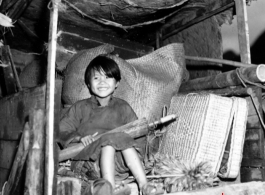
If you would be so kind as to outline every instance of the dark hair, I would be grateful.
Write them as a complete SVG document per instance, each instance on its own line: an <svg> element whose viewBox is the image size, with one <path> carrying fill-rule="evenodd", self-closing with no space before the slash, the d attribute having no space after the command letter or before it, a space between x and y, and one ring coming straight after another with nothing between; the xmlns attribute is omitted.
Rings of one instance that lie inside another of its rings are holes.
<svg viewBox="0 0 265 195"><path fill-rule="evenodd" d="M120 70L116 62L112 59L106 56L100 55L96 57L89 63L89 64L85 72L85 81L86 85L90 85L90 79L95 70L96 71L100 72L103 71L108 77L113 78L118 82L122 79L121 78Z"/></svg>

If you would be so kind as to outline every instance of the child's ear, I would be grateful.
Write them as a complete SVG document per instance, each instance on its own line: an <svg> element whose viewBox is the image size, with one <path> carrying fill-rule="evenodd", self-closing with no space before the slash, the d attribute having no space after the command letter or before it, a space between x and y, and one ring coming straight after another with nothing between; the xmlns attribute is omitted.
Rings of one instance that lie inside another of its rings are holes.
<svg viewBox="0 0 265 195"><path fill-rule="evenodd" d="M120 82L118 82L120 81L116 82L116 87L114 88L117 88Z"/></svg>

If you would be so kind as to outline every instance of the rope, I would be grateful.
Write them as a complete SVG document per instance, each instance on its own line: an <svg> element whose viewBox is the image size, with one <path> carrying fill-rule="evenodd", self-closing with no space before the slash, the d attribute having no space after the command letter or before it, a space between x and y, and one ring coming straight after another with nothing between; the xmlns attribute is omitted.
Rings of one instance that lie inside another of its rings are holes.
<svg viewBox="0 0 265 195"><path fill-rule="evenodd" d="M250 88L248 89L247 89L247 93L250 97L256 111L259 119L261 123L263 129L265 132L265 125L263 121L262 117L258 109L257 103L258 104L255 100L254 93L252 89ZM236 73L239 79L244 87L247 88L247 86L246 83L259 87L263 89L265 89L265 87L264 86L260 84L254 83L246 79L240 71L240 69L236 69Z"/></svg>
<svg viewBox="0 0 265 195"><path fill-rule="evenodd" d="M261 84L252 82L245 78L241 71L240 72L240 68L238 68L237 67L236 72L237 75L244 87L246 87L246 84L244 83L246 83L259 87L263 89L265 89L265 86Z"/></svg>

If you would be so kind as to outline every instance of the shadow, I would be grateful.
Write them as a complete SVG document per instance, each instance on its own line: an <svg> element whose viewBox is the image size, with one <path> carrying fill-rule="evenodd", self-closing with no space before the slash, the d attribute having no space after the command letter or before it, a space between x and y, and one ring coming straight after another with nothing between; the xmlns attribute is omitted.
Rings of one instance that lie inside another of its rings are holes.
<svg viewBox="0 0 265 195"><path fill-rule="evenodd" d="M263 32L256 40L252 45L250 49L251 55L251 63L254 64L265 64L265 49L264 51L265 45L265 31L263 31ZM234 51L230 50L229 50L223 54L223 59L230 60L234 61L241 62L240 57L240 55L235 53ZM229 67L224 66L225 69L229 70Z"/></svg>
<svg viewBox="0 0 265 195"><path fill-rule="evenodd" d="M239 55L232 50L229 50L223 54L223 59L228 60L239 62L241 62L240 57L240 55ZM229 71L235 69L235 67L231 66L223 65L223 67L222 71L224 72Z"/></svg>
<svg viewBox="0 0 265 195"><path fill-rule="evenodd" d="M263 31L263 32L256 40L252 45L250 49L251 53L251 63L254 64L265 64L265 31Z"/></svg>

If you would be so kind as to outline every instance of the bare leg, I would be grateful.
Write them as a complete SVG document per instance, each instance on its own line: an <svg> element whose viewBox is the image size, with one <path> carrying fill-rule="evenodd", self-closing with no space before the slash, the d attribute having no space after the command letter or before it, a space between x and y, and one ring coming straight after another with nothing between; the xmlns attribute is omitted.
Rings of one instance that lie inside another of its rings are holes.
<svg viewBox="0 0 265 195"><path fill-rule="evenodd" d="M102 148L100 161L100 165L102 177L111 183L113 187L114 190L115 188L115 160L114 162L115 149L111 146L106 146Z"/></svg>
<svg viewBox="0 0 265 195"><path fill-rule="evenodd" d="M123 149L122 153L124 157L126 163L128 167L132 173L136 180L138 184L140 189L147 183L147 181L144 169L142 165L138 155L135 149L133 148L129 148L124 150Z"/></svg>

